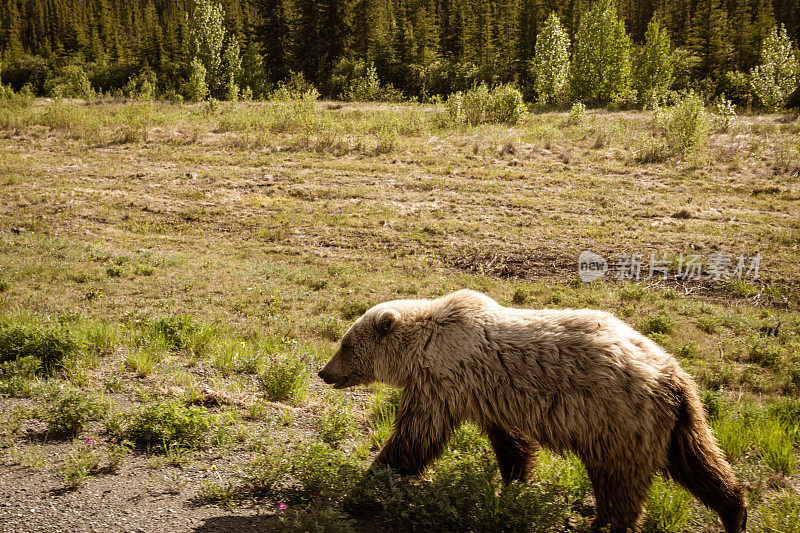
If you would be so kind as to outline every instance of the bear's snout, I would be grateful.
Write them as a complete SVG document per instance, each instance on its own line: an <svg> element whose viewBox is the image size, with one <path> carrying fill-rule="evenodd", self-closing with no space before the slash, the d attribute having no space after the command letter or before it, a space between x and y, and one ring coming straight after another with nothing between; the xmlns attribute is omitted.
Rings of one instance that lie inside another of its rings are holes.
<svg viewBox="0 0 800 533"><path fill-rule="evenodd" d="M321 370L318 372L318 376L327 384L332 385L336 388L342 388L348 381L348 376L339 370L336 358L334 358Z"/></svg>
<svg viewBox="0 0 800 533"><path fill-rule="evenodd" d="M324 368L318 372L318 376L327 384L331 384L335 382L328 371L327 373L325 368Z"/></svg>

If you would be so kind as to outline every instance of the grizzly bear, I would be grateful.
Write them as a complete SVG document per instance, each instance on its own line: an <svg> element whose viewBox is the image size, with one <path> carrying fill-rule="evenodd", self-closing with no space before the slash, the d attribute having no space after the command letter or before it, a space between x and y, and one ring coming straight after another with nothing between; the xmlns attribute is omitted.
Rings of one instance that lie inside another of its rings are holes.
<svg viewBox="0 0 800 533"><path fill-rule="evenodd" d="M387 301L368 310L343 336L339 350L318 374L327 383L342 388L379 381L403 390L393 433L375 458L375 464L388 466L405 475L420 475L442 452L452 431L467 420L481 427L489 437L504 482L525 481L538 446L560 452L573 451L585 464L596 498L595 527L616 531L637 530L654 473L667 473L719 515L727 533L737 533L745 529L747 502L744 488L737 481L710 431L693 380L665 350L609 313L592 310L525 310L504 307L483 294L463 289L437 299Z"/></svg>

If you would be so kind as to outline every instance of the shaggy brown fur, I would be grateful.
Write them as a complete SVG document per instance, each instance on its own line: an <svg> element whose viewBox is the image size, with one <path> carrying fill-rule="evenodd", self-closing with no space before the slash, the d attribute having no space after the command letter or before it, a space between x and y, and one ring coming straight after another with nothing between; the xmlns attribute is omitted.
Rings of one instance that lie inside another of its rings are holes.
<svg viewBox="0 0 800 533"><path fill-rule="evenodd" d="M407 300L387 302L371 308L344 335L340 349L318 375L337 388L379 381L404 389L394 431L374 461L408 475L420 475L441 453L452 431L465 421L475 422L489 435L504 481L525 480L538 445L560 452L573 451L583 460L593 486L597 505L596 525L616 531L637 530L654 473L668 473L720 516L727 533L743 532L746 519L746 497L711 434L692 379L657 345L608 313L589 310L522 310L503 307L486 296L470 291L460 291L435 300Z"/></svg>

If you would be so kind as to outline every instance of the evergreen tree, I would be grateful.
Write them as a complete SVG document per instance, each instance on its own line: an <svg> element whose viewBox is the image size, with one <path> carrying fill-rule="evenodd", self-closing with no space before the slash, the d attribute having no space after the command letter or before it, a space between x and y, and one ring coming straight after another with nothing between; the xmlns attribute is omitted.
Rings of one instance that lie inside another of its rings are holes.
<svg viewBox="0 0 800 533"><path fill-rule="evenodd" d="M700 59L698 77L701 78L718 76L729 64L733 51L729 39L730 34L727 15L721 0L699 0L697 10L692 19L687 40L688 48Z"/></svg>
<svg viewBox="0 0 800 533"><path fill-rule="evenodd" d="M569 55L570 41L565 28L561 24L556 13L552 11L536 41L533 65L535 89L538 96L538 102L543 105L563 104L567 96L569 79L570 59Z"/></svg>
<svg viewBox="0 0 800 533"><path fill-rule="evenodd" d="M626 93L630 85L630 41L623 22L618 16L613 0L600 0L582 17L575 40L574 51L572 87L574 99L599 104L608 103L613 97Z"/></svg>
<svg viewBox="0 0 800 533"><path fill-rule="evenodd" d="M271 76L273 80L283 80L287 78L291 69L292 56L291 55L292 45L291 10L287 0L254 0L254 5L261 20L260 24L255 25L253 29L254 40L259 43L263 52L263 61L265 69Z"/></svg>

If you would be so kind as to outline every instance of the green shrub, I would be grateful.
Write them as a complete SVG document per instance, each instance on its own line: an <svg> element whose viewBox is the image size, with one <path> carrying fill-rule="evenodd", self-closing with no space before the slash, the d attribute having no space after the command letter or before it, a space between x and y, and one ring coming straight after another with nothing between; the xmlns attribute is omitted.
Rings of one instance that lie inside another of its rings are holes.
<svg viewBox="0 0 800 533"><path fill-rule="evenodd" d="M167 349L181 352L194 357L202 355L206 353L214 336L214 330L209 327L199 324L188 314L177 314L169 316L160 317L149 322L145 331L147 335L144 340L155 343L155 347L162 345Z"/></svg>
<svg viewBox="0 0 800 533"><path fill-rule="evenodd" d="M289 533L349 533L354 531L355 521L346 514L331 505L318 501L299 509L290 509L282 510L279 516L282 531Z"/></svg>
<svg viewBox="0 0 800 533"><path fill-rule="evenodd" d="M279 453L274 443L268 438L255 438L251 446L245 461L238 469L237 476L243 483L243 488L254 495L266 496L275 494L279 484L287 474L289 467L285 453Z"/></svg>
<svg viewBox="0 0 800 533"><path fill-rule="evenodd" d="M654 113L654 122L662 131L669 147L673 153L685 159L693 161L702 161L705 157L708 148L709 130L709 117L701 98L692 92L684 99L669 110L657 109Z"/></svg>
<svg viewBox="0 0 800 533"><path fill-rule="evenodd" d="M258 376L259 387L270 401L288 401L294 403L299 403L305 399L308 387L309 369L305 354L291 352L268 358L265 362L264 368Z"/></svg>
<svg viewBox="0 0 800 533"><path fill-rule="evenodd" d="M375 66L370 62L366 62L362 59L342 58L334 67L331 77L330 83L333 93L343 100L350 101L385 101L402 101L402 94L390 84L382 87Z"/></svg>
<svg viewBox="0 0 800 533"><path fill-rule="evenodd" d="M554 493L541 483L503 485L491 454L454 455L441 459L427 481L413 481L406 478L399 478L388 470L380 469L370 472L344 502L344 510L354 515L378 517L387 522L393 529L407 531L551 531L554 524L562 522L568 508L562 497Z"/></svg>
<svg viewBox="0 0 800 533"><path fill-rule="evenodd" d="M501 123L518 124L527 114L527 110L520 92L509 85L503 85L490 90L486 84L481 84L467 91L454 93L449 96L445 106L450 121L455 124L464 124L475 125L485 123Z"/></svg>
<svg viewBox="0 0 800 533"><path fill-rule="evenodd" d="M158 445L166 447L200 448L206 446L207 436L214 419L203 407L185 407L174 402L169 401L151 404L142 408L131 416L130 420L123 430L125 437L138 444L147 446Z"/></svg>
<svg viewBox="0 0 800 533"><path fill-rule="evenodd" d="M81 391L69 390L57 392L48 402L45 408L44 418L48 424L48 429L53 435L75 437L87 428L90 422L102 419L109 407L109 402L102 397Z"/></svg>
<svg viewBox="0 0 800 533"><path fill-rule="evenodd" d="M682 346L674 351L674 355L680 358L685 358L689 359L697 357L699 355L700 351L699 345L695 341L691 341L686 343Z"/></svg>
<svg viewBox="0 0 800 533"><path fill-rule="evenodd" d="M583 125L586 120L586 107L582 102L577 102L572 105L568 116L567 123L571 125L578 126Z"/></svg>
<svg viewBox="0 0 800 533"><path fill-rule="evenodd" d="M288 80L280 82L277 88L271 96L271 100L284 101L289 101L296 100L313 102L319 98L319 93L312 83L306 80L304 76L301 72L292 72Z"/></svg>
<svg viewBox="0 0 800 533"><path fill-rule="evenodd" d="M712 116L716 124L717 128L724 132L727 132L735 126L737 116L735 107L732 101L726 98L724 94L722 94L714 100L712 110Z"/></svg>
<svg viewBox="0 0 800 533"><path fill-rule="evenodd" d="M95 95L87 75L83 68L79 65L70 64L59 70L56 76L48 80L45 86L45 90L47 94L53 97L82 98L89 98Z"/></svg>

